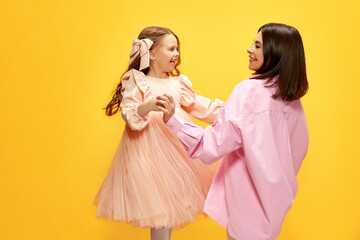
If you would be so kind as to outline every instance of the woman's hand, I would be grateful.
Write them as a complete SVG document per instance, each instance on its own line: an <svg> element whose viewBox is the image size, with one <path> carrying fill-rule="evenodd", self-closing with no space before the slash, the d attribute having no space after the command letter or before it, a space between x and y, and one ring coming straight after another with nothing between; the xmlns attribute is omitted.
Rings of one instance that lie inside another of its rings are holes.
<svg viewBox="0 0 360 240"><path fill-rule="evenodd" d="M157 104L156 106L157 99L155 98L153 98L148 101L138 105L137 112L140 117L143 117L151 111L161 111L160 107Z"/></svg>
<svg viewBox="0 0 360 240"><path fill-rule="evenodd" d="M158 105L159 106L161 111L165 114L163 116L163 120L166 124L170 118L174 115L175 111L175 104L172 96L170 96L166 94L162 95L157 97L156 105Z"/></svg>

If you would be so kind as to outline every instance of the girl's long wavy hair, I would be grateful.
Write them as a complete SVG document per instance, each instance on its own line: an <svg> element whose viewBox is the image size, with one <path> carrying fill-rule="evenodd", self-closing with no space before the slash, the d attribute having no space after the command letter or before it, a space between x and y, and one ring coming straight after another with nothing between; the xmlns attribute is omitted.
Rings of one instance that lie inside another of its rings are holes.
<svg viewBox="0 0 360 240"><path fill-rule="evenodd" d="M166 35L171 34L177 39L178 48L179 56L177 61L173 72L167 74L177 76L181 74L178 68L181 62L180 55L180 43L177 35L173 33L170 29L162 27L158 27L152 26L153 27L148 27L142 30L138 37L139 40L147 38L153 41L153 45L151 46L150 50L157 48L160 45L161 41ZM120 81L113 93L112 99L108 104L105 109L105 115L110 116L114 115L116 113L120 110L120 105L122 100L122 96L121 92L122 88L122 84L121 80L126 72L132 69L139 70L140 66L140 56L138 55L133 62L129 65L127 70L121 75ZM146 68L141 71L146 75L149 70L149 68Z"/></svg>
<svg viewBox="0 0 360 240"><path fill-rule="evenodd" d="M270 23L261 27L258 32L262 31L263 45L264 63L258 71L254 72L258 76L251 77L254 79L269 79L268 83L272 83L266 87L277 87L276 93L272 96L274 99L279 98L285 101L291 101L299 99L307 93L308 89L308 83L307 79L304 49L301 36L295 28L284 24ZM270 80L275 79L273 82Z"/></svg>

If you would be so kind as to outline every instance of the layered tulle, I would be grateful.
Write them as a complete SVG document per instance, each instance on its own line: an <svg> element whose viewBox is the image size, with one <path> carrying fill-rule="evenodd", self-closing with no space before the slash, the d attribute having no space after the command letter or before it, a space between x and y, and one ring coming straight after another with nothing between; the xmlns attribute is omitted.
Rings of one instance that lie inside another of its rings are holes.
<svg viewBox="0 0 360 240"><path fill-rule="evenodd" d="M150 122L142 131L133 131L126 125L122 138L104 181L93 203L98 206L97 217L120 221L130 222L135 226L157 228L164 227L178 229L190 222L194 222L198 213L203 214L203 205L215 171L215 165L206 166L198 159L189 159L187 154L182 144L178 139L166 126L162 120L162 113L152 111L149 116ZM178 109L181 115L186 116L182 110Z"/></svg>

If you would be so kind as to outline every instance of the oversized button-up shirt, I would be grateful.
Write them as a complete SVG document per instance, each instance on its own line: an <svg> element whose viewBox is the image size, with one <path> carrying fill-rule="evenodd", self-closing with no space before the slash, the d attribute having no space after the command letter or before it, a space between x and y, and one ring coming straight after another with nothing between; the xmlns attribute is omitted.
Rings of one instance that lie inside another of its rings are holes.
<svg viewBox="0 0 360 240"><path fill-rule="evenodd" d="M200 158L203 162L210 164L222 158L205 203L204 211L223 227L228 229L229 234L233 237L240 240L275 240L279 234L286 214L292 205L297 191L297 183L296 176L307 152L309 139L307 125L303 108L300 100L288 102L271 98L276 89L272 87L265 87L266 80L247 79L236 86L228 100L212 126L205 128L187 122L175 115L167 122L167 126L174 132L184 145L189 155L193 158Z"/></svg>

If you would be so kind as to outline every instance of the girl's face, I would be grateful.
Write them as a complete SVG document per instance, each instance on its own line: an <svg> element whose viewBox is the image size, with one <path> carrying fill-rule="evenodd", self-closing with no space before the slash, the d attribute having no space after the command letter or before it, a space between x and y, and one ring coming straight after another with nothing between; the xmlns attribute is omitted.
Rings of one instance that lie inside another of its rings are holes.
<svg viewBox="0 0 360 240"><path fill-rule="evenodd" d="M159 45L156 49L150 51L150 56L151 60L155 60L156 61L152 63L152 67L156 70L160 72L165 73L171 72L175 69L176 63L179 57L178 46L177 40L174 35L170 34L164 36Z"/></svg>
<svg viewBox="0 0 360 240"><path fill-rule="evenodd" d="M247 51L249 54L250 59L249 60L249 69L255 71L259 70L263 64L264 63L263 46L262 32L260 31L255 38L253 43L249 49L247 49Z"/></svg>

